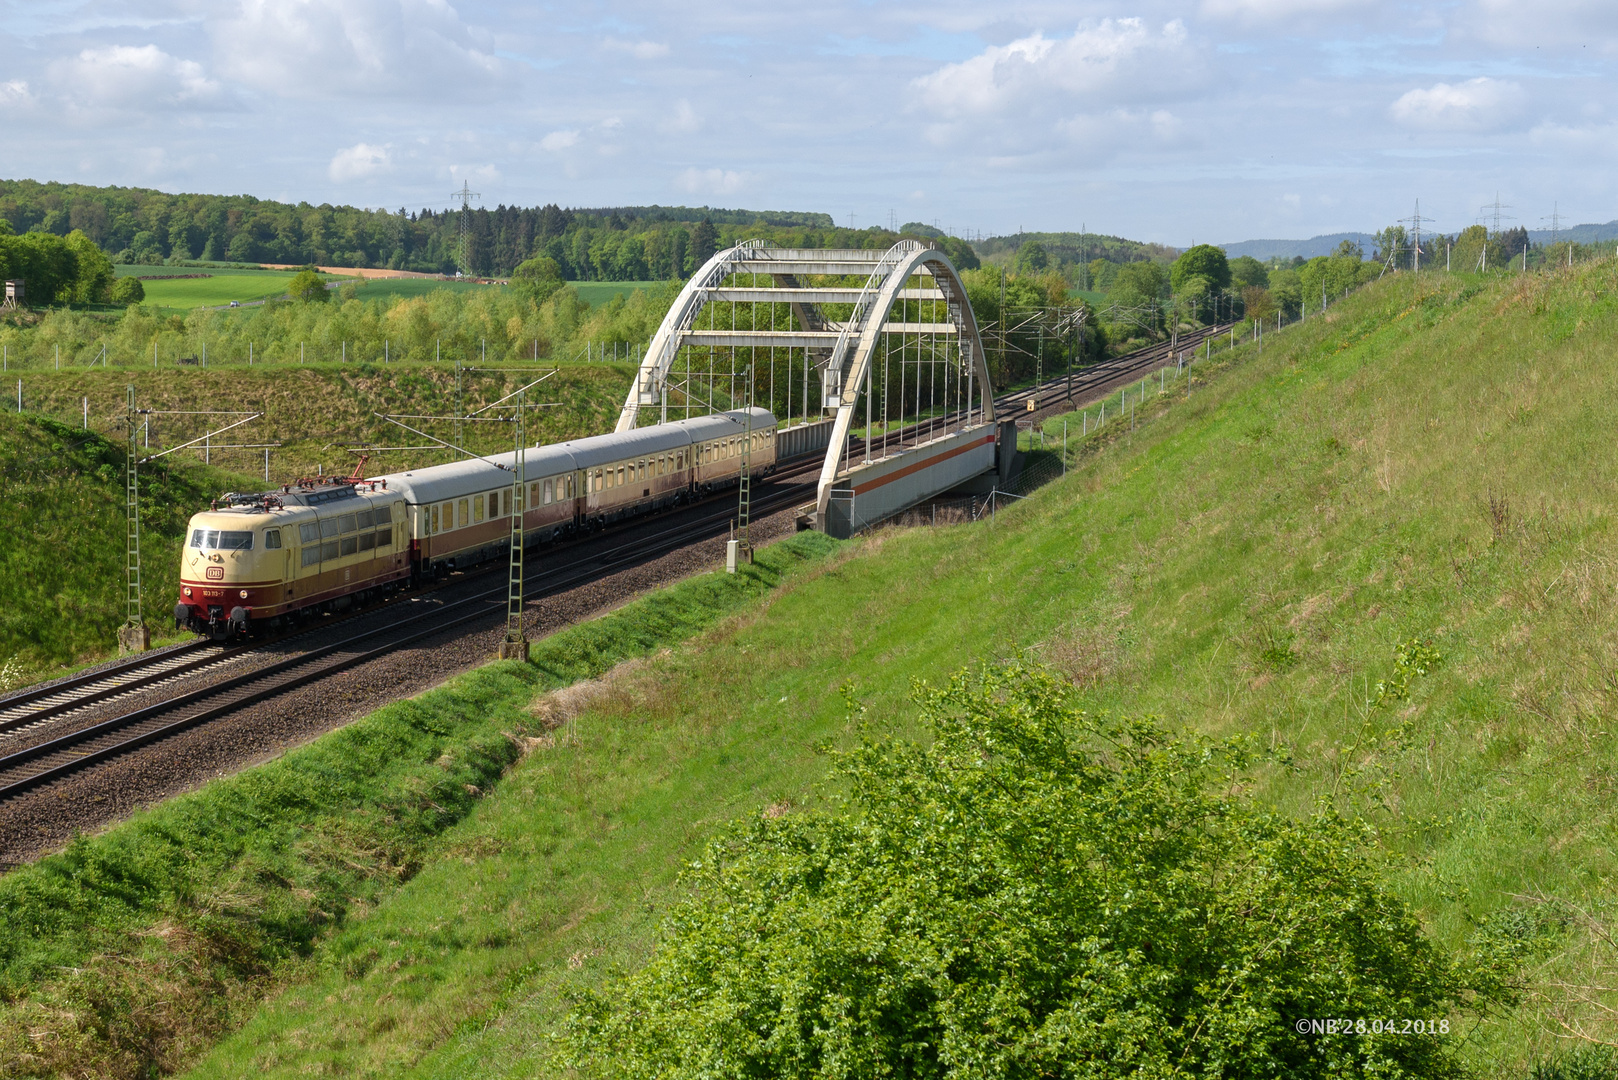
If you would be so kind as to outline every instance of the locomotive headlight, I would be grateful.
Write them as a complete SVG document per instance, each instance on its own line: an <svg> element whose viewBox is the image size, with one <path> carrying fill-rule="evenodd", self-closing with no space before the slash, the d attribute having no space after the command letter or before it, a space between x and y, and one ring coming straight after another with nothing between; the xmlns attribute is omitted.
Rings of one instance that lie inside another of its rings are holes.
<svg viewBox="0 0 1618 1080"><path fill-rule="evenodd" d="M192 595L192 589L189 587L184 587L182 591L184 595L188 597Z"/></svg>
<svg viewBox="0 0 1618 1080"><path fill-rule="evenodd" d="M239 590L239 596L242 600L248 598L248 590Z"/></svg>

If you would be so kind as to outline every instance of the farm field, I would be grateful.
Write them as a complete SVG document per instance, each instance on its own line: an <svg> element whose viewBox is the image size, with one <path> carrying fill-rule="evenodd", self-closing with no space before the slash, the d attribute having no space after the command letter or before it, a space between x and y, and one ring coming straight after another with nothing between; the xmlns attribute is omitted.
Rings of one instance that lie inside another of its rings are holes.
<svg viewBox="0 0 1618 1080"><path fill-rule="evenodd" d="M287 271L120 265L114 268L118 277L162 276L188 274L210 274L208 278L179 278L143 281L147 305L178 310L189 310L196 307L225 305L233 301L247 303L283 296L293 274Z"/></svg>
<svg viewBox="0 0 1618 1080"><path fill-rule="evenodd" d="M609 302L618 294L623 294L626 299L634 292L662 287L665 283L661 281L636 281L614 282L591 281L568 282L579 294L582 299L593 307Z"/></svg>
<svg viewBox="0 0 1618 1080"><path fill-rule="evenodd" d="M447 290L459 293L468 293L477 291L503 290L504 286L421 278L379 278L359 282L355 289L356 298L363 300L377 300L406 299L429 294L437 290ZM344 285L350 280L359 281L332 275L333 280Z"/></svg>

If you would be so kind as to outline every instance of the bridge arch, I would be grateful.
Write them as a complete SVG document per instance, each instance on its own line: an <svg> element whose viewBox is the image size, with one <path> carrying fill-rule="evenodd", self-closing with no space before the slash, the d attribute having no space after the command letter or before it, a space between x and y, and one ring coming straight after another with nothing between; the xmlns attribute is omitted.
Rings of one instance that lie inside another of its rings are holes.
<svg viewBox="0 0 1618 1080"><path fill-rule="evenodd" d="M804 369L802 422L833 421L816 495L816 510L822 517L844 462L860 400L871 410L874 365L898 335L901 353L913 347L917 356L915 382L919 398L924 340L936 367L942 343L945 416L953 423L975 425L994 421L993 391L977 324L960 274L943 251L906 239L885 250L778 248L766 241L751 240L716 253L687 281L651 341L618 418L616 431L631 431L651 409L666 420L672 390L689 416L694 400L717 412L714 350L731 349L731 378L735 376L735 349L788 350L787 418L793 413L792 357L801 351ZM755 305L747 328L737 327L738 304ZM693 373L710 377L706 402L691 381ZM758 303L770 304L769 327L759 327L755 309ZM790 309L792 326L777 328L776 307ZM716 327L716 309L728 309L730 330ZM886 381L881 390L885 422L891 414ZM817 408L809 407L810 384L818 382ZM841 279L836 284L804 284L806 279ZM706 373L691 366L705 361ZM949 411L952 389L956 407Z"/></svg>

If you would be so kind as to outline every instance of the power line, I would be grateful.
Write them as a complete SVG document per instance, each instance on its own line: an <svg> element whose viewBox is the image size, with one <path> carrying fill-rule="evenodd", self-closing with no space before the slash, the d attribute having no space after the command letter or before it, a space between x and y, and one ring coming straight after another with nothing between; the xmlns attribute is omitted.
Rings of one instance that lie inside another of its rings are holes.
<svg viewBox="0 0 1618 1080"><path fill-rule="evenodd" d="M1500 203L1498 190L1494 202L1483 206L1479 208L1479 216L1485 220L1492 216L1494 234L1498 236L1501 230L1501 220L1513 220L1511 215L1502 213L1503 210L1511 209L1513 207Z"/></svg>
<svg viewBox="0 0 1618 1080"><path fill-rule="evenodd" d="M463 180L463 188L458 192L453 192L451 197L460 199L460 227L458 260L462 274L468 277L473 276L470 257L471 223L471 200L481 199L481 194L470 192L468 182Z"/></svg>
<svg viewBox="0 0 1618 1080"><path fill-rule="evenodd" d="M1554 246L1558 241L1562 220L1558 211L1558 203L1553 202L1553 213L1547 217L1541 217L1541 221L1549 221L1551 226L1551 244Z"/></svg>
<svg viewBox="0 0 1618 1080"><path fill-rule="evenodd" d="M1435 223L1435 219L1425 217L1420 213L1419 198L1415 201L1415 209L1412 217L1400 219L1400 223L1410 223L1412 233L1412 251L1414 262L1414 270L1419 273L1419 258L1421 251L1421 237L1422 225Z"/></svg>

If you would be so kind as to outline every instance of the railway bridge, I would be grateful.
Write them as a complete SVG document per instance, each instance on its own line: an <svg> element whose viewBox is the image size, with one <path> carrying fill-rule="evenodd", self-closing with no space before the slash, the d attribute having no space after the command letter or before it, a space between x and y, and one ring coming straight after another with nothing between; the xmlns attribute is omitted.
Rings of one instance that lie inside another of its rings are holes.
<svg viewBox="0 0 1618 1080"><path fill-rule="evenodd" d="M776 441L782 454L825 453L809 518L814 527L842 537L992 470L1015 452L1015 427L996 423L993 393L977 324L958 272L943 251L906 239L887 249L790 249L754 239L715 254L688 280L650 343L618 419L616 430L764 402L785 423ZM863 428L859 450L850 452L855 427Z"/></svg>

